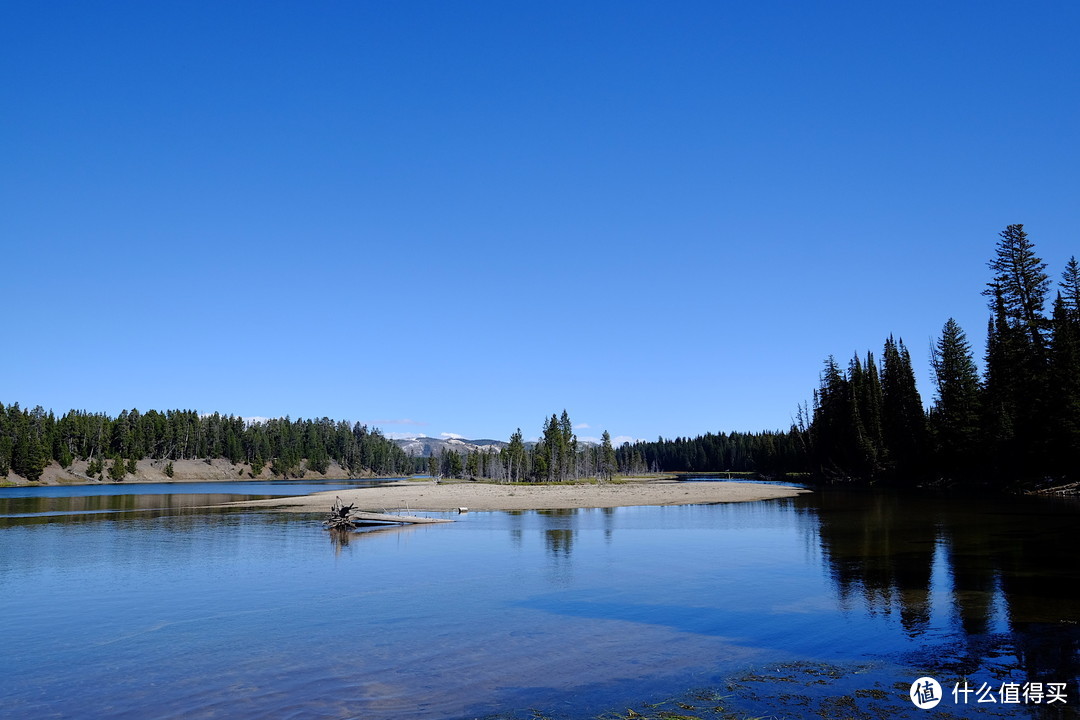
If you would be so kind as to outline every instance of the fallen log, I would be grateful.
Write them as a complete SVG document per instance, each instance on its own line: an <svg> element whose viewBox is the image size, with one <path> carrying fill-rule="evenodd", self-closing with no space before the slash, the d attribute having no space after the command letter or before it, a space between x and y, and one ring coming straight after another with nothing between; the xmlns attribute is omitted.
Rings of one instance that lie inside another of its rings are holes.
<svg viewBox="0 0 1080 720"><path fill-rule="evenodd" d="M344 505L337 496L330 512L323 524L330 530L347 530L364 525L392 523L397 524L427 524L453 522L453 520L449 519L367 512L355 510L355 504Z"/></svg>
<svg viewBox="0 0 1080 720"><path fill-rule="evenodd" d="M355 523L359 524L367 522L380 523L426 524L435 523L446 523L453 522L452 519L378 513L356 511L351 516Z"/></svg>

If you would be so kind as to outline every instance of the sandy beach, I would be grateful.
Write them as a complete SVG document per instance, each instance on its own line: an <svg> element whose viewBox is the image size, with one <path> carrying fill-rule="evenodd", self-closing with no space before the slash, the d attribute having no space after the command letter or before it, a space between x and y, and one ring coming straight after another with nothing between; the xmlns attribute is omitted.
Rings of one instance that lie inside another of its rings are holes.
<svg viewBox="0 0 1080 720"><path fill-rule="evenodd" d="M797 487L733 482L677 482L669 480L643 480L616 484L546 485L535 486L463 482L436 484L425 481L402 481L376 487L322 492L300 497L239 502L233 505L272 507L291 512L327 512L337 495L346 504L354 503L359 510L378 512L386 510L451 511L464 507L474 511L497 510L525 510L695 504L754 501L795 496L809 491Z"/></svg>

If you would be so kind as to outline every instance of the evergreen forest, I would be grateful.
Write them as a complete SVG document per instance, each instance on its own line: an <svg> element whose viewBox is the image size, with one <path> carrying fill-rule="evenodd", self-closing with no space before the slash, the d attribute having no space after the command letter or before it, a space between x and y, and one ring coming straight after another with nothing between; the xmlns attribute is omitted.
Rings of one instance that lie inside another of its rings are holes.
<svg viewBox="0 0 1080 720"><path fill-rule="evenodd" d="M119 481L135 471L135 462L143 458L167 461L226 459L235 464L247 463L256 476L267 466L279 477L302 477L307 470L325 474L332 459L353 475L398 475L411 471L413 460L376 428L327 419L313 420L282 418L249 423L238 417L215 414L203 415L191 410L154 411L123 411L116 417L73 410L58 418L38 406L28 412L16 403L6 408L0 404L0 478L10 471L32 481L38 480L50 460L67 469L77 459L88 461L87 475ZM171 462L165 466L165 473L171 476Z"/></svg>
<svg viewBox="0 0 1080 720"><path fill-rule="evenodd" d="M927 408L917 387L911 355L903 340L887 336L881 354L855 354L844 367L833 355L826 359L811 407L799 406L793 426L786 432L702 436L635 444L647 467L671 471L751 470L767 475L802 472L819 481L904 486L976 487L1012 492L1080 482L1080 263L1072 256L1054 282L1022 225L1014 224L1001 231L989 267L993 274L984 291L989 311L983 369L980 373L968 336L953 318L946 319L929 357L934 383L932 400Z"/></svg>
<svg viewBox="0 0 1080 720"><path fill-rule="evenodd" d="M983 370L980 374L966 332L949 317L933 345L930 359L935 386L928 412L915 383L910 354L902 340L886 339L880 365L872 353L852 358L844 369L833 356L827 359L814 397L811 422L799 430L807 435L808 470L820 478L908 485L929 483L1017 490L1080 480L1080 266L1072 256L1054 283L1022 225L1016 224L1002 230L989 265L993 275L983 292L989 309Z"/></svg>

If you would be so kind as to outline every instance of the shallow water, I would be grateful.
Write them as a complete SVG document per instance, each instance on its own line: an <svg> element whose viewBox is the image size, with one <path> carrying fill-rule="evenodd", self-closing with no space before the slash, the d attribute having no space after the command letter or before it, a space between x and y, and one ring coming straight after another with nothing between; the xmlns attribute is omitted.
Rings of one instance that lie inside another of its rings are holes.
<svg viewBox="0 0 1080 720"><path fill-rule="evenodd" d="M241 713L258 718L459 718L488 716L585 718L685 696L696 717L722 717L691 697L722 697L726 713L829 718L821 709L838 696L853 696L863 710L923 717L906 696L914 678L932 674L950 689L957 680L1068 682L1068 711L1080 701L1078 678L1078 513L1074 504L1029 498L1001 501L826 492L785 500L737 504L455 515L453 524L365 531L336 543L313 515L158 507L152 511L8 518L0 530L0 596L3 600L0 717L221 718ZM1045 705L992 707L1004 716L1047 713ZM939 708L962 716L987 707L956 706L951 698Z"/></svg>

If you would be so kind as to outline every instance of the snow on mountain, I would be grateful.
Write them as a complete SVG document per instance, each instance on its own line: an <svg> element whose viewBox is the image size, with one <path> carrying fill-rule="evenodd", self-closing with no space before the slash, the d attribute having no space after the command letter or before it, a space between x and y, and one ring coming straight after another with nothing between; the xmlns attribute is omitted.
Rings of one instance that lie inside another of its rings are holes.
<svg viewBox="0 0 1080 720"><path fill-rule="evenodd" d="M422 437L394 439L393 441L408 454L418 457L428 457L432 455L438 455L445 449L461 453L480 451L497 452L509 443L502 441L486 439L470 440L455 438L436 438L421 436Z"/></svg>

